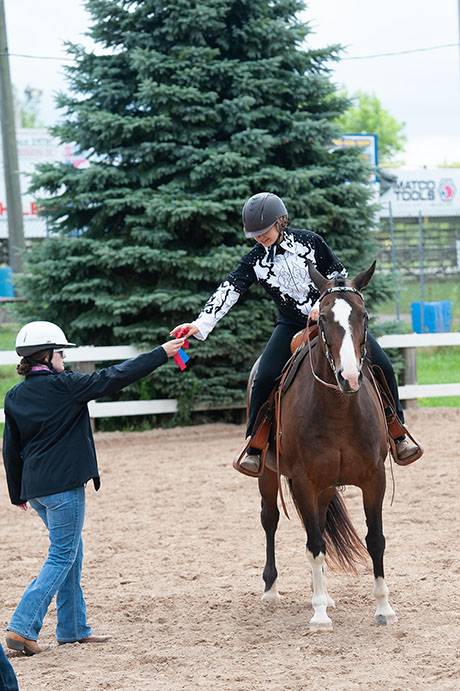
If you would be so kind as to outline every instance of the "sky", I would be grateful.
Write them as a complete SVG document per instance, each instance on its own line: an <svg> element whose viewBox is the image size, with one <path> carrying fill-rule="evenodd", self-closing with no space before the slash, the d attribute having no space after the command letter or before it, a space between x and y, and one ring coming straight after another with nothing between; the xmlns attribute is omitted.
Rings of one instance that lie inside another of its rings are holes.
<svg viewBox="0 0 460 691"><path fill-rule="evenodd" d="M459 42L458 0L310 0L302 17L311 24L314 31L307 43L313 47L322 47L332 43L339 43L344 46L343 60L333 68L332 79L350 93L362 90L375 93L386 109L406 126L407 146L402 158L407 167L439 165L460 161L460 50L459 46L409 54L356 60L351 58L389 52L398 52ZM65 55L64 40L91 45L85 36L90 20L82 0L5 0L5 5L10 53L57 57ZM41 118L49 125L60 117L54 105L54 93L66 88L62 60L43 60L11 56L10 63L13 82L20 92L28 85L43 90Z"/></svg>

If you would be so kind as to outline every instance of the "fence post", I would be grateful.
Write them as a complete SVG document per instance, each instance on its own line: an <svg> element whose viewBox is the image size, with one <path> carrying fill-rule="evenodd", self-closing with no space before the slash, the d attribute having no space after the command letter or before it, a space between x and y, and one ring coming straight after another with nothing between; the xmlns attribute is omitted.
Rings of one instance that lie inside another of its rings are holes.
<svg viewBox="0 0 460 691"><path fill-rule="evenodd" d="M73 363L73 369L83 373L87 373L90 374L96 370L96 363L94 362L84 361L86 362L77 362ZM94 418L90 418L91 427L93 434L96 430L96 422Z"/></svg>
<svg viewBox="0 0 460 691"><path fill-rule="evenodd" d="M404 385L413 385L417 384L416 359L416 347L409 347L404 349ZM404 402L404 408L413 408L417 407L417 398L413 399L406 399Z"/></svg>

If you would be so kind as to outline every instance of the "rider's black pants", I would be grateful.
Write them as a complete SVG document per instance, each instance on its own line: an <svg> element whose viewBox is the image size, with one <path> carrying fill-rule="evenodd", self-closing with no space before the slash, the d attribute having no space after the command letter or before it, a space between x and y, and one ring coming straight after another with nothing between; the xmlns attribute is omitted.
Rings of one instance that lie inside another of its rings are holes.
<svg viewBox="0 0 460 691"><path fill-rule="evenodd" d="M258 371L254 380L251 396L247 428L247 435L252 434L254 425L259 409L266 400L274 386L276 378L280 375L285 364L291 355L290 346L292 338L302 327L295 323L278 322L261 356ZM398 418L404 423L404 416L398 393L398 388L393 368L388 357L372 335L368 333L367 351L372 362L381 368L396 404Z"/></svg>

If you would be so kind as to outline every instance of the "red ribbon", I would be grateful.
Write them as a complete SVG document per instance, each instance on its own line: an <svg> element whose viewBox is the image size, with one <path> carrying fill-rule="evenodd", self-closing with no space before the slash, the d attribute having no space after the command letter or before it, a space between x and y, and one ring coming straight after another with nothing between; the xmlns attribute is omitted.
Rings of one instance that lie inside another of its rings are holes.
<svg viewBox="0 0 460 691"><path fill-rule="evenodd" d="M187 368L186 364L183 360L180 355L180 350L173 358L175 363L179 368L182 372ZM188 327L184 327L178 331L175 338L182 338L188 331ZM183 349L189 349L189 343L187 339L182 346Z"/></svg>

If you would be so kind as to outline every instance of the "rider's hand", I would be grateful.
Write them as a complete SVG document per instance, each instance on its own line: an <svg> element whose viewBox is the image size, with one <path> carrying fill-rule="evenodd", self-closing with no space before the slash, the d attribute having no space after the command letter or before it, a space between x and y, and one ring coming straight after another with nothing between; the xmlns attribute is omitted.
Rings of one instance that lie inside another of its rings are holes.
<svg viewBox="0 0 460 691"><path fill-rule="evenodd" d="M313 305L310 311L309 316L310 321L314 321L317 322L319 318L319 301L316 301Z"/></svg>
<svg viewBox="0 0 460 691"><path fill-rule="evenodd" d="M175 339L162 344L162 346L166 353L168 357L173 357L179 350L183 345L185 341L185 338L181 338L179 339Z"/></svg>
<svg viewBox="0 0 460 691"><path fill-rule="evenodd" d="M170 336L174 336L182 329L188 329L186 333L185 333L183 337L187 338L194 335L199 332L199 330L197 326L193 324L189 323L184 323L177 326L170 332Z"/></svg>
<svg viewBox="0 0 460 691"><path fill-rule="evenodd" d="M26 511L28 510L28 506L26 501L25 503L20 503L22 504L17 505L19 509L24 510L22 511Z"/></svg>

